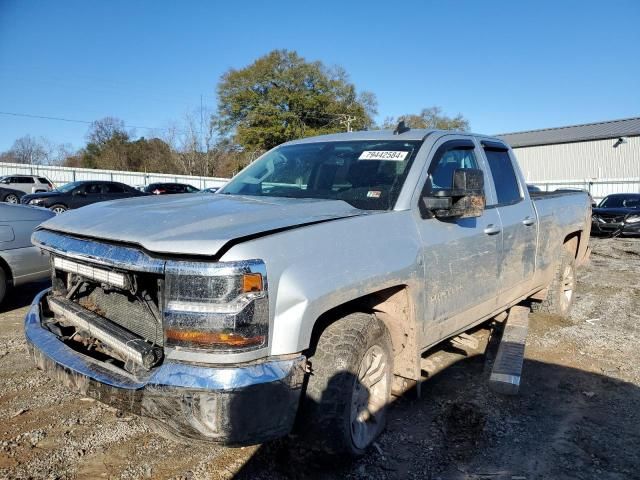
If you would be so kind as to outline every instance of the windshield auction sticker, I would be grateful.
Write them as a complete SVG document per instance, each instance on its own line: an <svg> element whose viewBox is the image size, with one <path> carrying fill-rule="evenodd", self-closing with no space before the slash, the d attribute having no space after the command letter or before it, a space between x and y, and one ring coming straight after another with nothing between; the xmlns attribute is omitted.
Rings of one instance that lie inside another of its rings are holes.
<svg viewBox="0 0 640 480"><path fill-rule="evenodd" d="M409 152L403 151L363 151L361 155L359 156L358 160L376 160L399 161L403 161L407 156Z"/></svg>

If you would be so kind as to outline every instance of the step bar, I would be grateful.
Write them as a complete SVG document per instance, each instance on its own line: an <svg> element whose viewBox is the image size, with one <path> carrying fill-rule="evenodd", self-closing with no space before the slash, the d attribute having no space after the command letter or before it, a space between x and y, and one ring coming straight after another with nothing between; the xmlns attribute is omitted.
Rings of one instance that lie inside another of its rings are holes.
<svg viewBox="0 0 640 480"><path fill-rule="evenodd" d="M515 395L518 393L521 379L522 369L524 358L525 346L528 329L530 308L518 305L511 308L509 312L490 377L489 381L489 385L492 390L498 393L510 395Z"/></svg>

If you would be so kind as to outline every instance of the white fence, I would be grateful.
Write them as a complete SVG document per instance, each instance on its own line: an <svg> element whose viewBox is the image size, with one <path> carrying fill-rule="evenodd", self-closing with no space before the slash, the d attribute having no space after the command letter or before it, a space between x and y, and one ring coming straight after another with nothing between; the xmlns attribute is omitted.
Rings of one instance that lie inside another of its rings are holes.
<svg viewBox="0 0 640 480"><path fill-rule="evenodd" d="M526 183L536 185L544 191L552 191L564 188L583 189L589 192L594 199L598 200L610 194L617 193L640 193L640 177L635 178L619 179L595 179L573 180L535 181L529 181Z"/></svg>
<svg viewBox="0 0 640 480"><path fill-rule="evenodd" d="M105 180L121 182L132 186L145 185L157 182L171 182L188 183L198 188L221 187L229 180L224 178L180 175L123 171L118 171L39 165L32 165L9 163L0 163L0 176L18 174L45 176L57 185L62 185L66 183L78 180Z"/></svg>
<svg viewBox="0 0 640 480"><path fill-rule="evenodd" d="M0 175L23 174L45 176L58 185L78 180L108 180L121 182L132 186L145 185L156 182L173 182L188 183L198 188L221 187L229 180L224 178L136 172L89 169L40 165L31 165L8 163L0 163ZM594 179L572 180L534 181L526 182L535 185L545 191L551 191L563 188L577 188L589 191L595 199L600 199L611 193L640 193L640 177L622 179Z"/></svg>

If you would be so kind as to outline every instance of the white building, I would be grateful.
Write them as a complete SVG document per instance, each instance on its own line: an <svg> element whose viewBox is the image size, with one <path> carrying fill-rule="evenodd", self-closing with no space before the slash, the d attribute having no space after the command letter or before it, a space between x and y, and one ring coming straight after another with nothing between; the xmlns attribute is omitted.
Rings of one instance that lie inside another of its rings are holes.
<svg viewBox="0 0 640 480"><path fill-rule="evenodd" d="M510 144L514 151L527 181L546 190L553 190L563 187L583 188L589 190L595 198L600 198L610 193L623 192L640 192L640 117L587 124L497 135Z"/></svg>

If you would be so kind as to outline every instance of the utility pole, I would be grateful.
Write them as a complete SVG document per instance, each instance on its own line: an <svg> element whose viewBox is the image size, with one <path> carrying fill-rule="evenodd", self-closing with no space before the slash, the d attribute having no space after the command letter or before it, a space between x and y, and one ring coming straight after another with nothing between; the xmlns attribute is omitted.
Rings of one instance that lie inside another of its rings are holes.
<svg viewBox="0 0 640 480"><path fill-rule="evenodd" d="M347 132L352 132L351 123L356 120L356 117L352 115L347 114L343 114L345 115L342 115L342 119L340 120L340 124L345 126Z"/></svg>
<svg viewBox="0 0 640 480"><path fill-rule="evenodd" d="M203 122L204 122L203 118L204 114L203 103L203 96L201 93L200 98L200 141L202 144L204 139L203 132Z"/></svg>

